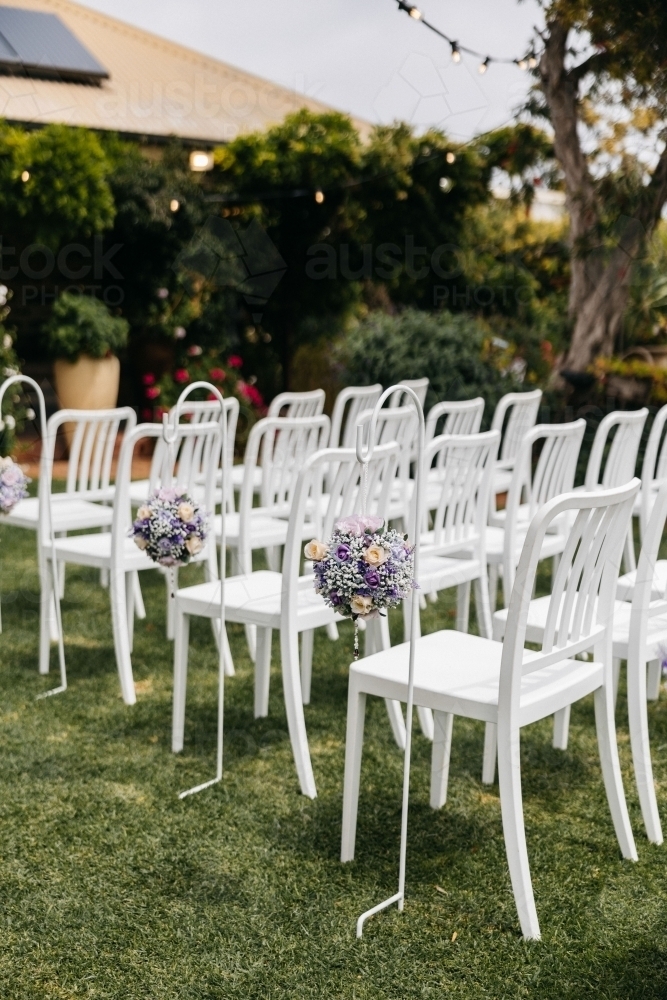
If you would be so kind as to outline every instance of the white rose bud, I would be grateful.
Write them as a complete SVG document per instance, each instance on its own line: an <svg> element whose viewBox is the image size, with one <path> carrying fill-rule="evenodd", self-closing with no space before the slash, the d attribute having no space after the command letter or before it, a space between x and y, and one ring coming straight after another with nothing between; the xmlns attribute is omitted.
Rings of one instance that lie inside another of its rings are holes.
<svg viewBox="0 0 667 1000"><path fill-rule="evenodd" d="M198 536L194 535L187 539L185 544L187 549L191 555L195 555L199 553L202 549L203 545L202 540Z"/></svg>
<svg viewBox="0 0 667 1000"><path fill-rule="evenodd" d="M7 414L5 418L5 422L7 427L11 430L15 429L16 424L15 417L11 414Z"/></svg>
<svg viewBox="0 0 667 1000"><path fill-rule="evenodd" d="M142 550L146 549L148 544L147 540L141 536L134 536L134 541L138 548Z"/></svg>
<svg viewBox="0 0 667 1000"><path fill-rule="evenodd" d="M325 558L328 552L328 544L313 539L305 545L304 550L305 559L316 561L320 561Z"/></svg>
<svg viewBox="0 0 667 1000"><path fill-rule="evenodd" d="M371 545L364 551L363 556L365 562L371 566L380 566L388 559L388 552L383 546L377 545Z"/></svg>
<svg viewBox="0 0 667 1000"><path fill-rule="evenodd" d="M371 610L372 604L372 600L369 596L355 595L351 600L350 605L353 613L360 615L365 615Z"/></svg>
<svg viewBox="0 0 667 1000"><path fill-rule="evenodd" d="M192 520L195 513L193 505L187 502L182 502L178 508L178 515L181 520L186 523Z"/></svg>
<svg viewBox="0 0 667 1000"><path fill-rule="evenodd" d="M147 505L143 505L138 508L137 514L137 518L140 520L145 520L149 518L151 513L150 509Z"/></svg>

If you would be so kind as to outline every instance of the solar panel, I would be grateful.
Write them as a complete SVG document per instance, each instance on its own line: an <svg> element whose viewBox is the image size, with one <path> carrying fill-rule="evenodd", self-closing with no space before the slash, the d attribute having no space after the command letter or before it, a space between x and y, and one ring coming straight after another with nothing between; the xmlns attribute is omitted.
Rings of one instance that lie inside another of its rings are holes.
<svg viewBox="0 0 667 1000"><path fill-rule="evenodd" d="M105 69L64 24L57 15L10 7L0 6L0 72L88 82L97 82L110 76Z"/></svg>

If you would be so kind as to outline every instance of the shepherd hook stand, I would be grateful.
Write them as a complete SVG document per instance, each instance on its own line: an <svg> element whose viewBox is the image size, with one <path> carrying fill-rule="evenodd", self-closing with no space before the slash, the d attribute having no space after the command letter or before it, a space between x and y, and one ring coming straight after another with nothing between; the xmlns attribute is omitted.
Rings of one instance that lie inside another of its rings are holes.
<svg viewBox="0 0 667 1000"><path fill-rule="evenodd" d="M67 691L67 681L60 599L60 583L59 585L51 502L51 471L47 458L47 427L45 402L42 390L36 381L27 376L17 374L7 379L0 387L0 422L1 424L2 402L7 389L13 384L24 383L32 387L36 392L39 404L40 418L40 429L42 445L40 461L39 504L44 503L48 519L49 537L51 548L51 562L53 581L53 599L55 608L58 637L58 645L60 676L60 685L36 696L41 699ZM41 553L42 540L41 533L41 524L38 523L38 548L40 563L42 558Z"/></svg>
<svg viewBox="0 0 667 1000"><path fill-rule="evenodd" d="M370 421L367 454L363 455L363 424L357 422L356 452L358 461L367 467L374 451L377 420L380 409L387 397L399 389L414 401L419 420L418 445L415 488L414 558L413 569L415 585L412 594L412 603L408 687L406 718L406 737L404 763L400 848L398 892L365 912L357 920L356 937L361 939L365 920L397 902L399 911L404 910L408 812L412 727L415 650L418 636L419 607L418 582L420 538L420 520L425 434L425 423L423 409L418 397L410 387L398 384L385 390L376 404Z"/></svg>

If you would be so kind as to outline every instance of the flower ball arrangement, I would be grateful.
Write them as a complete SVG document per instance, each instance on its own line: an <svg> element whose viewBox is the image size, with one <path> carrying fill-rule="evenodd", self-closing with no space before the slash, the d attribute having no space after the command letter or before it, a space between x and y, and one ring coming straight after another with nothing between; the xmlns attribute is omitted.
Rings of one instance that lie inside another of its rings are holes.
<svg viewBox="0 0 667 1000"><path fill-rule="evenodd" d="M28 496L27 486L30 480L26 476L20 466L15 463L11 457L0 458L0 514L9 514L19 501Z"/></svg>
<svg viewBox="0 0 667 1000"><path fill-rule="evenodd" d="M415 585L413 564L414 546L409 544L406 536L395 530L387 528L383 519L375 516L355 515L336 521L331 539L327 544L313 539L305 546L304 555L314 563L315 588L328 605L344 617L352 618L355 623L354 656L358 657L357 619L367 620L378 617L383 610L394 607L409 596Z"/></svg>
<svg viewBox="0 0 667 1000"><path fill-rule="evenodd" d="M185 565L202 550L207 533L207 516L181 487L157 489L147 502L139 508L130 532L136 545L145 552L154 562L169 568Z"/></svg>

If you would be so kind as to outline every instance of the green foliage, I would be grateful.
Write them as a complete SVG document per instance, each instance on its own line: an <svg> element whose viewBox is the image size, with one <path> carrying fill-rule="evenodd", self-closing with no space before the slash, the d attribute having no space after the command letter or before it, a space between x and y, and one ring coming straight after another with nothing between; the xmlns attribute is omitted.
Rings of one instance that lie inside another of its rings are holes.
<svg viewBox="0 0 667 1000"><path fill-rule="evenodd" d="M83 354L93 358L102 358L111 354L117 354L127 343L129 323L121 317L112 316L107 307L98 299L69 292L63 292L54 305L50 319L45 328L49 353L55 358L59 358L74 362Z"/></svg>
<svg viewBox="0 0 667 1000"><path fill-rule="evenodd" d="M12 454L16 443L16 434L21 431L26 420L34 418L34 413L26 404L21 385L17 385L5 394L3 399L0 426L0 457ZM14 347L14 338L5 323L10 311L9 300L12 295L6 286L0 284L0 382L4 379L20 372L20 363Z"/></svg>
<svg viewBox="0 0 667 1000"><path fill-rule="evenodd" d="M3 211L5 231L22 225L30 232L31 241L44 243L55 249L61 241L104 231L112 224L115 212L114 202L109 183L110 163L106 158L100 138L92 131L53 124L34 131L28 131L1 123L0 131L0 205ZM30 175L27 181L21 179L25 171Z"/></svg>
<svg viewBox="0 0 667 1000"><path fill-rule="evenodd" d="M343 358L350 384L371 384L379 381L384 387L404 379L428 376L430 383L427 407L440 400L457 400L482 395L487 403L487 416L501 395L518 387L513 377L499 367L487 330L476 319L464 314L430 313L408 309L396 316L379 313L370 314L347 339L343 351Z"/></svg>

